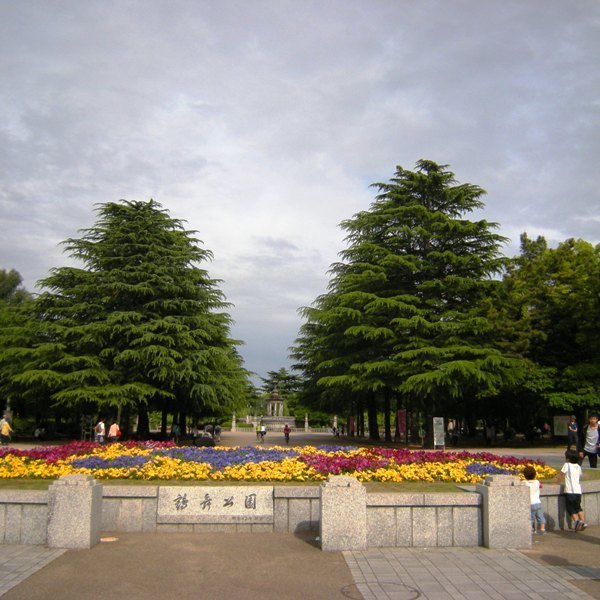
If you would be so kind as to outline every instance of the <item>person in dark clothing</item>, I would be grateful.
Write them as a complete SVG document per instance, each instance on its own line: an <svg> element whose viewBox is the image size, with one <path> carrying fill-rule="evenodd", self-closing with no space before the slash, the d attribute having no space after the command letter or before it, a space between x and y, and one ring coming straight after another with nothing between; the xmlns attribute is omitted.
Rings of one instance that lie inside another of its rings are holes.
<svg viewBox="0 0 600 600"><path fill-rule="evenodd" d="M589 463L591 468L597 468L598 454L600 450L600 428L598 424L598 416L595 414L590 414L588 424L581 428L581 433L579 439L579 444L578 448L580 464L583 462L584 457L588 457Z"/></svg>
<svg viewBox="0 0 600 600"><path fill-rule="evenodd" d="M567 450L570 450L572 445L573 446L578 449L578 424L575 415L571 415L567 430L568 437L568 441Z"/></svg>

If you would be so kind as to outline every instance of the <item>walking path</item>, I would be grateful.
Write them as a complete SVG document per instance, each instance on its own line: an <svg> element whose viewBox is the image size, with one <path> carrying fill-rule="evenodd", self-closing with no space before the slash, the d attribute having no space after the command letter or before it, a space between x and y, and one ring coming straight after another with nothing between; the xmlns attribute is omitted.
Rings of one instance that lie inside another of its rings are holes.
<svg viewBox="0 0 600 600"><path fill-rule="evenodd" d="M489 598L496 600L600 599L600 570L598 558L600 547L600 526L591 526L585 532L560 531L534 537L533 548L524 551L477 548L389 548L347 552L322 552L315 541L315 534L300 536L280 534L108 534L102 543L89 550L71 551L53 550L39 546L0 545L0 595L3 600L44 600L50 598L77 600L90 594L108 600L161 600L165 597L241 600L256 592L263 600L280 600L286 598L308 600L349 599L356 600L448 600ZM338 442L329 434L296 434L291 444L320 444ZM558 449L495 449L505 453L536 457L562 455ZM248 433L224 433L223 444L246 445L256 443ZM281 437L271 433L266 445L281 444Z"/></svg>

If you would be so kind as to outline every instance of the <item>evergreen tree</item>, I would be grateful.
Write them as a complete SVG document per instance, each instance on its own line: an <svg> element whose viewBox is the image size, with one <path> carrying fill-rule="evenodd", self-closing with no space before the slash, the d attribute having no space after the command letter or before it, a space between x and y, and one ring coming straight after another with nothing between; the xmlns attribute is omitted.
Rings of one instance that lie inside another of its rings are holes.
<svg viewBox="0 0 600 600"><path fill-rule="evenodd" d="M341 253L341 261L333 265L329 291L303 312L308 321L302 328L294 354L322 386L349 390L364 397L370 408L371 431L381 397L387 413L394 395L409 408L422 410L429 414L463 414L469 412L474 401L487 394L494 394L519 362L503 355L497 347L493 328L482 307L485 299L498 284L493 278L504 266L499 250L504 239L493 231L497 226L484 220L470 221L463 216L482 207L484 190L472 184L458 184L446 166L422 159L414 172L399 167L390 183L374 184L379 192L371 208L342 223L350 246Z"/></svg>
<svg viewBox="0 0 600 600"><path fill-rule="evenodd" d="M273 392L273 390L277 389L281 397L285 397L298 391L301 385L301 378L297 375L290 373L287 369L282 367L277 371L267 371L267 378L261 377L263 384L261 387L264 393L269 394Z"/></svg>
<svg viewBox="0 0 600 600"><path fill-rule="evenodd" d="M13 269L9 271L2 269L0 273L0 398L9 406L20 411L26 407L27 398L15 383L13 378L23 371L24 364L23 357L19 352L15 352L13 348L28 344L33 337L36 325L32 311L32 295L21 286L22 278L19 272Z"/></svg>
<svg viewBox="0 0 600 600"><path fill-rule="evenodd" d="M299 398L302 405L332 414L351 415L354 411L352 400L357 383L349 369L355 361L352 347L355 341L343 335L345 331L353 323L348 315L352 312L339 305L339 300L330 283L330 293L319 296L311 307L303 307L300 311L306 322L301 326L299 334L291 351L291 357L295 359L294 370L303 374L303 384L300 389Z"/></svg>
<svg viewBox="0 0 600 600"><path fill-rule="evenodd" d="M93 227L82 231L82 237L68 239L64 244L67 252L84 266L55 268L40 284L47 289L37 300L37 311L44 330L28 353L29 366L18 379L25 386L46 385L56 403L70 407L143 408L150 402L157 407L184 414L231 410L244 393L246 374L229 333L230 317L223 311L227 306L217 284L199 265L213 256L201 247L193 232L186 230L181 221L172 218L153 200L148 202L128 201L102 204L97 208L98 219Z"/></svg>

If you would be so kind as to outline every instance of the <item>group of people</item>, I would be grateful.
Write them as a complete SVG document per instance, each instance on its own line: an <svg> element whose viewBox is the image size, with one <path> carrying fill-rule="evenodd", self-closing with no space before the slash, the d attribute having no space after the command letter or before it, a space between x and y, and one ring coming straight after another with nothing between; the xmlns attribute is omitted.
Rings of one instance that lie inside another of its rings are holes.
<svg viewBox="0 0 600 600"><path fill-rule="evenodd" d="M586 529L587 525L581 503L582 499L582 489L581 484L582 472L577 451L568 449L565 454L565 462L557 478L558 483L564 483L565 510L572 520L573 531L577 532ZM533 534L546 534L546 520L540 497L540 490L542 485L536 478L536 471L534 466L528 465L523 472L526 482L529 487L532 530Z"/></svg>
<svg viewBox="0 0 600 600"><path fill-rule="evenodd" d="M567 460L561 471L561 475L565 483L565 505L567 513L571 516L575 531L584 530L587 526L584 520L584 515L581 505L582 491L580 482L582 474L581 466L585 457L588 457L590 468L597 468L600 451L600 430L597 414L591 414L586 425L580 431L575 416L571 416L568 428L569 441L565 456ZM570 450L574 441L577 450Z"/></svg>
<svg viewBox="0 0 600 600"><path fill-rule="evenodd" d="M598 414L591 414L585 427L579 428L575 415L571 415L568 427L568 440L567 451L570 451L573 445L578 456L578 461L580 465L587 456L591 468L597 468L598 460L598 456L600 452L600 429L598 425Z"/></svg>
<svg viewBox="0 0 600 600"><path fill-rule="evenodd" d="M214 428L209 425L199 428L196 424L191 430L192 444L198 446L214 445L220 441L221 428L218 424ZM106 435L106 426L103 419L99 419L94 428L94 438L97 443L104 444L106 441L111 442L115 442L119 440L121 436L121 431L116 420L112 421ZM181 436L181 431L178 423L173 423L171 430L171 438L175 443L179 443ZM209 439L212 443L208 443Z"/></svg>
<svg viewBox="0 0 600 600"><path fill-rule="evenodd" d="M97 443L104 444L106 438L108 442L113 443L118 441L121 435L121 431L118 424L115 419L112 421L108 431L108 436L106 436L106 429L105 424L103 419L100 419L96 425L94 429L94 438Z"/></svg>
<svg viewBox="0 0 600 600"><path fill-rule="evenodd" d="M597 468L600 451L600 430L597 414L590 414L587 424L580 429L577 423L576 417L572 414L568 427L568 444L565 456L566 461L559 475L559 482L564 481L565 509L573 521L573 529L578 532L587 528L584 518L584 513L581 506L582 494L581 482L583 461L587 456L590 468ZM575 445L575 450L570 448Z"/></svg>
<svg viewBox="0 0 600 600"><path fill-rule="evenodd" d="M263 442L267 432L266 427L264 424L257 424L256 429L256 434L257 440L260 440L262 444Z"/></svg>
<svg viewBox="0 0 600 600"><path fill-rule="evenodd" d="M263 444L267 432L266 425L262 424L257 424L256 429L256 436L259 441ZM291 430L290 426L286 423L283 428L283 431L286 444L289 445L290 439Z"/></svg>
<svg viewBox="0 0 600 600"><path fill-rule="evenodd" d="M191 430L192 444L195 446L214 446L215 444L220 442L221 429L220 425L215 425L214 428L210 425L202 426L194 425Z"/></svg>
<svg viewBox="0 0 600 600"><path fill-rule="evenodd" d="M572 521L574 532L585 530L587 525L582 507L582 494L581 479L583 474L582 469L584 458L588 458L590 468L597 468L598 458L600 451L600 431L597 414L591 414L586 425L580 429L575 416L571 416L568 428L568 445L565 454L565 462L557 479L558 483L564 483L565 509ZM533 533L544 534L546 529L546 522L540 498L540 489L542 485L536 478L535 466L527 466L523 472L530 491L531 519Z"/></svg>

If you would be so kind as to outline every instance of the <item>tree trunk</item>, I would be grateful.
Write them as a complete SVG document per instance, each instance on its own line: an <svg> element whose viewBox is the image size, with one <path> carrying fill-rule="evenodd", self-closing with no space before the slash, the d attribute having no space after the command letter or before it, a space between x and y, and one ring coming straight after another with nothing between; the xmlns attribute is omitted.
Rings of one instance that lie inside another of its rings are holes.
<svg viewBox="0 0 600 600"><path fill-rule="evenodd" d="M117 420L117 422L121 431L121 439L130 439L132 431L131 430L131 406L127 405L123 407L119 407L119 413Z"/></svg>
<svg viewBox="0 0 600 600"><path fill-rule="evenodd" d="M379 441L380 439L378 424L377 419L377 403L376 398L374 394L370 394L368 401L368 412L369 434L369 439L372 440Z"/></svg>
<svg viewBox="0 0 600 600"><path fill-rule="evenodd" d="M138 419L137 434L140 439L148 438L150 433L149 420L148 410L147 405L143 404L138 406Z"/></svg>
<svg viewBox="0 0 600 600"><path fill-rule="evenodd" d="M358 437L364 437L364 412L362 400L357 402L356 423L356 431Z"/></svg>
<svg viewBox="0 0 600 600"><path fill-rule="evenodd" d="M386 389L384 396L384 433L386 442L392 442L391 423L391 405L390 390Z"/></svg>
<svg viewBox="0 0 600 600"><path fill-rule="evenodd" d="M167 439L168 421L168 414L167 409L165 406L162 410L161 419L161 436L163 439Z"/></svg>

